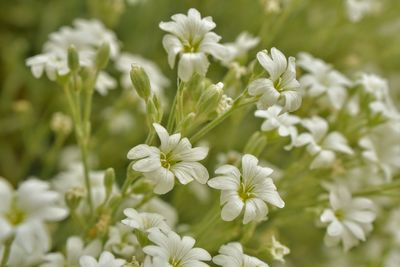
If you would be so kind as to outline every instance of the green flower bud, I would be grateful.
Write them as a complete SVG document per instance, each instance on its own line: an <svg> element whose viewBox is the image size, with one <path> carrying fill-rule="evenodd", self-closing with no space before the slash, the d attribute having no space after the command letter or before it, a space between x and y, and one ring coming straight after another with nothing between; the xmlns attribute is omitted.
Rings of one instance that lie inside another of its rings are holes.
<svg viewBox="0 0 400 267"><path fill-rule="evenodd" d="M215 85L213 84L206 89L202 94L198 102L197 103L197 110L199 114L209 114L215 111L216 111L217 108L219 104L223 92L222 87L223 89L223 83L219 83Z"/></svg>
<svg viewBox="0 0 400 267"><path fill-rule="evenodd" d="M147 112L148 116L150 119L150 123L159 122L162 120L163 112L161 107L160 102L156 95L153 95L147 102Z"/></svg>
<svg viewBox="0 0 400 267"><path fill-rule="evenodd" d="M144 68L137 64L132 64L130 74L132 84L140 97L147 101L148 99L151 95L151 87L149 79L147 74Z"/></svg>
<svg viewBox="0 0 400 267"><path fill-rule="evenodd" d="M85 196L85 189L80 187L75 187L73 188L72 188L65 193L65 201L70 210L74 210L77 208L81 201Z"/></svg>
<svg viewBox="0 0 400 267"><path fill-rule="evenodd" d="M115 179L115 172L113 168L108 168L105 173L104 180L104 184L106 192L107 199L109 197L112 191L114 185Z"/></svg>
<svg viewBox="0 0 400 267"><path fill-rule="evenodd" d="M79 60L79 56L75 46L74 45L70 45L68 49L68 66L71 71L74 72L78 71L80 66Z"/></svg>
<svg viewBox="0 0 400 267"><path fill-rule="evenodd" d="M104 69L107 65L109 60L110 52L110 48L108 43L103 43L97 51L96 56L95 62L98 69Z"/></svg>

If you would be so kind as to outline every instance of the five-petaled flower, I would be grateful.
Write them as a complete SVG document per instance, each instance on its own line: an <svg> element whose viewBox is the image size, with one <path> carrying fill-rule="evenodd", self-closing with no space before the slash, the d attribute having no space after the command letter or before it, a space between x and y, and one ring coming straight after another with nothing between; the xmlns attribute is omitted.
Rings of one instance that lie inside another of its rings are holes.
<svg viewBox="0 0 400 267"><path fill-rule="evenodd" d="M207 170L199 161L203 160L208 155L208 148L204 147L198 147L192 148L190 141L186 138L181 138L181 134L177 133L170 136L165 128L158 124L154 123L153 125L160 139L161 143L160 148L143 144L133 147L128 153L127 158L135 161L132 167L135 171L142 172L146 178L152 180L155 184L154 192L158 194L164 194L172 190L176 177L181 184L187 184L194 180L204 184L208 181L209 175Z"/></svg>
<svg viewBox="0 0 400 267"><path fill-rule="evenodd" d="M220 201L223 206L221 214L222 219L226 221L231 221L238 217L244 208L244 214L243 223L246 224L253 220L260 221L266 218L268 211L267 202L282 209L285 205L278 192L270 176L273 170L269 168L258 166L258 160L254 155L247 154L242 157L242 172L236 167L232 165L224 165L218 168L215 173L221 175L209 180L208 185L213 188L222 190Z"/></svg>

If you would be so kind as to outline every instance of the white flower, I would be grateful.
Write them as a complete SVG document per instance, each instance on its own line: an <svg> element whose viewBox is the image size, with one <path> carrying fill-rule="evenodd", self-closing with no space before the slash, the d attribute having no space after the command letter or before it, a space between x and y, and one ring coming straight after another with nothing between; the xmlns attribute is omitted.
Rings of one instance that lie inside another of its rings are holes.
<svg viewBox="0 0 400 267"><path fill-rule="evenodd" d="M269 176L272 174L273 170L269 168L258 166L258 159L252 155L247 154L242 157L242 174L238 168L232 165L224 165L218 168L215 173L221 175L211 179L208 183L210 187L221 190L221 196L220 201L223 206L221 214L222 219L226 221L233 221L244 209L244 214L243 223L246 224L253 220L258 221L265 220L268 212L267 202L279 208L283 208L285 204L279 195L275 186L272 180Z"/></svg>
<svg viewBox="0 0 400 267"><path fill-rule="evenodd" d="M122 220L122 223L134 229L137 229L144 232L148 232L150 229L155 227L160 229L164 231L169 231L170 229L166 222L164 217L160 215L155 213L139 212L132 208L128 208L124 210L124 214L128 217L127 218Z"/></svg>
<svg viewBox="0 0 400 267"><path fill-rule="evenodd" d="M282 111L283 107L276 105L270 107L266 110L258 110L254 113L256 117L265 118L264 122L261 126L261 130L266 132L272 130L277 129L280 136L288 136L290 135L293 139L297 134L297 130L294 125L300 122L300 118L296 116L290 115Z"/></svg>
<svg viewBox="0 0 400 267"><path fill-rule="evenodd" d="M365 241L367 233L369 233L372 229L372 223L375 219L376 215L373 202L369 199L360 197L352 198L351 194L347 188L343 186L334 187L330 192L329 197L331 208L325 209L320 218L321 222L328 225L325 237L325 243L328 245L335 245L341 241L346 251L355 246L361 241Z"/></svg>
<svg viewBox="0 0 400 267"><path fill-rule="evenodd" d="M132 257L136 251L140 251L140 245L136 236L132 231L131 227L129 227L118 222L116 225L109 228L107 241L104 246L106 250L110 251L116 255L127 259Z"/></svg>
<svg viewBox="0 0 400 267"><path fill-rule="evenodd" d="M178 220L178 215L176 209L169 203L157 197L153 197L151 200L146 203L141 207L141 211L143 211L160 214L164 217L167 223L171 228L175 226L177 224Z"/></svg>
<svg viewBox="0 0 400 267"><path fill-rule="evenodd" d="M391 180L392 176L400 170L400 128L399 124L391 123L387 123L380 126L376 127L367 135L360 139L359 144L363 149L362 156L369 162L373 164L379 168L379 170L382 170L387 181Z"/></svg>
<svg viewBox="0 0 400 267"><path fill-rule="evenodd" d="M257 53L257 58L262 67L269 73L269 78L260 78L253 81L249 84L249 94L253 96L261 96L257 104L258 109L265 109L273 105L278 103L282 104L284 110L289 112L297 110L301 104L301 96L298 91L299 87L299 83L296 79L295 58L290 56L287 60L283 53L275 48L271 48L271 56L266 49Z"/></svg>
<svg viewBox="0 0 400 267"><path fill-rule="evenodd" d="M60 173L53 179L53 184L56 190L64 195L70 190L79 189L85 189L85 183L83 169L83 165L76 163L78 164L71 164L68 170ZM91 186L92 202L95 208L99 206L106 200L106 191L104 183L104 171L90 171L89 175ZM112 191L112 195L119 191L118 189L115 184ZM86 208L86 202L82 200L82 205L78 211L81 209Z"/></svg>
<svg viewBox="0 0 400 267"><path fill-rule="evenodd" d="M175 60L178 55L180 56L178 66L178 77L184 81L188 81L195 72L203 76L206 74L209 64L207 56L209 54L220 60L224 60L227 55L227 49L222 45L218 43L221 37L211 31L216 25L210 17L201 18L201 14L196 9L192 8L188 10L188 15L180 14L175 14L170 18L174 21L166 22L161 22L159 26L163 30L169 33L164 36L163 41L163 45L168 54L168 62L171 68L173 68L175 64Z"/></svg>
<svg viewBox="0 0 400 267"><path fill-rule="evenodd" d="M335 152L339 152L344 154L351 155L353 154L353 150L348 146L346 138L340 133L335 131L328 133L328 124L323 118L316 116L309 119L303 119L301 123L309 132L300 134L295 140L293 145L298 147L299 146L307 145L307 150L310 155L315 156L310 166L311 169L322 168L327 168L331 166L335 160L336 156Z"/></svg>
<svg viewBox="0 0 400 267"><path fill-rule="evenodd" d="M75 45L79 58L79 65L86 67L93 67L95 63L96 50L104 43L108 44L110 48L110 58L115 59L119 52L119 43L114 33L106 29L101 22L94 20L88 20L78 19L74 21L74 27L62 27L58 32L50 33L49 40L44 44L43 53L27 59L26 64L30 67L33 74L36 78L41 77L44 72L50 80L55 81L58 75L67 75L70 71L68 65L68 49L71 45ZM95 87L101 94L105 94L110 89L114 88L116 84L115 80L104 72L100 72Z"/></svg>
<svg viewBox="0 0 400 267"><path fill-rule="evenodd" d="M44 258L44 263L39 266L42 267L62 267L66 266L71 267L79 267L79 261L80 257L84 255L88 255L94 257L98 257L101 251L101 241L97 239L94 240L85 246L83 241L80 237L76 236L72 236L68 238L66 246L66 252L65 256L60 253L53 253L47 254Z"/></svg>
<svg viewBox="0 0 400 267"><path fill-rule="evenodd" d="M290 253L290 249L282 244L277 240L276 240L275 236L272 236L272 243L270 248L269 249L270 252L274 260L284 262L284 256Z"/></svg>
<svg viewBox="0 0 400 267"><path fill-rule="evenodd" d="M346 4L347 14L348 18L353 22L357 22L361 20L365 15L376 12L379 8L379 2L375 0L346 0Z"/></svg>
<svg viewBox="0 0 400 267"><path fill-rule="evenodd" d="M259 37L255 37L250 34L251 33L245 32L243 32L239 34L240 35L236 38L235 42L229 43L225 43L224 45L228 51L229 55L225 60L224 58L224 63L229 63L238 58L244 55L251 49L255 47L259 43L260 39Z"/></svg>
<svg viewBox="0 0 400 267"><path fill-rule="evenodd" d="M207 169L197 161L203 160L207 156L208 148L204 147L200 147L192 148L190 141L186 138L181 138L181 134L177 133L170 136L164 127L155 123L153 125L160 139L161 143L159 148L143 144L133 147L128 153L127 159L136 160L132 167L135 171L142 172L146 178L152 180L155 184L154 192L158 194L164 194L172 190L176 177L182 185L195 180L205 185L209 177Z"/></svg>
<svg viewBox="0 0 400 267"><path fill-rule="evenodd" d="M170 231L166 233L157 228L152 228L148 237L155 245L149 245L143 248L144 253L153 259L153 266L187 267L198 266L209 266L202 261L208 261L212 259L210 255L205 249L194 247L195 241L192 237L187 236L181 237L173 231ZM154 265L154 259L160 263L163 265ZM145 262L144 267L152 266L150 264Z"/></svg>
<svg viewBox="0 0 400 267"><path fill-rule="evenodd" d="M0 194L1 198L0 205L0 240L1 240L15 230L17 236L27 231L29 232L30 224L35 223L41 224L47 222L54 222L63 220L68 214L68 210L60 205L61 195L54 191L50 190L50 185L46 182L31 178L21 183L16 191L14 191L11 185L4 178L0 177Z"/></svg>
<svg viewBox="0 0 400 267"><path fill-rule="evenodd" d="M79 262L81 267L122 267L125 263L126 261L122 259L115 259L115 256L109 252L105 251L101 253L98 262L94 257L85 255L80 258Z"/></svg>
<svg viewBox="0 0 400 267"><path fill-rule="evenodd" d="M213 257L213 262L218 265L224 267L268 267L269 265L263 262L255 257L250 256L243 253L243 249L240 243L236 242L232 242L227 244L220 247L219 251L219 255Z"/></svg>
<svg viewBox="0 0 400 267"><path fill-rule="evenodd" d="M347 87L352 83L346 77L321 60L313 57L306 53L299 53L297 64L309 73L303 75L300 79L300 85L306 89L306 94L312 97L319 97L324 94L326 95L331 106L339 110L343 105L347 97Z"/></svg>
<svg viewBox="0 0 400 267"><path fill-rule="evenodd" d="M161 71L159 67L153 62L138 55L134 55L129 53L122 53L118 58L116 62L116 67L121 73L122 71L121 82L122 86L126 89L131 89L133 85L131 81L130 74L132 64L137 64L141 66L146 72L149 78L151 87L154 93L161 97L164 93L163 92L165 88L169 86L169 81L164 75Z"/></svg>

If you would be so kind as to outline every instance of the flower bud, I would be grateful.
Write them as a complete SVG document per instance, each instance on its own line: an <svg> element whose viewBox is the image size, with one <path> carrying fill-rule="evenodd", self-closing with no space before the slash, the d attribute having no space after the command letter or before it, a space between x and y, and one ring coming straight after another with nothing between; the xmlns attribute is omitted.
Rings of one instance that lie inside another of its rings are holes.
<svg viewBox="0 0 400 267"><path fill-rule="evenodd" d="M79 206L80 202L85 196L85 189L81 187L73 187L65 193L65 201L70 210L74 210Z"/></svg>
<svg viewBox="0 0 400 267"><path fill-rule="evenodd" d="M217 109L218 106L223 92L222 87L223 89L223 83L219 83L215 85L213 84L206 89L202 94L197 104L197 110L201 115L201 113L205 114L209 114Z"/></svg>
<svg viewBox="0 0 400 267"><path fill-rule="evenodd" d="M79 56L75 46L74 45L70 45L68 49L68 65L69 69L73 72L75 72L78 70L79 70L80 65L79 60Z"/></svg>
<svg viewBox="0 0 400 267"><path fill-rule="evenodd" d="M109 197L112 191L114 185L115 179L115 172L113 168L108 168L105 172L104 180L104 184L107 198Z"/></svg>
<svg viewBox="0 0 400 267"><path fill-rule="evenodd" d="M160 102L156 95L153 95L147 102L147 112L148 116L150 119L150 123L159 122L162 120L163 112L161 107Z"/></svg>
<svg viewBox="0 0 400 267"><path fill-rule="evenodd" d="M110 53L110 49L109 44L105 42L106 43L103 43L97 51L96 56L95 62L98 69L103 69L107 66L109 59Z"/></svg>
<svg viewBox="0 0 400 267"><path fill-rule="evenodd" d="M50 125L51 129L56 133L57 133L61 134L65 136L69 134L71 132L73 125L71 118L67 115L64 114L60 112L57 112L53 114Z"/></svg>
<svg viewBox="0 0 400 267"><path fill-rule="evenodd" d="M133 86L140 97L147 101L151 95L151 87L149 79L147 74L143 67L137 64L132 64L130 74L131 79L132 83Z"/></svg>

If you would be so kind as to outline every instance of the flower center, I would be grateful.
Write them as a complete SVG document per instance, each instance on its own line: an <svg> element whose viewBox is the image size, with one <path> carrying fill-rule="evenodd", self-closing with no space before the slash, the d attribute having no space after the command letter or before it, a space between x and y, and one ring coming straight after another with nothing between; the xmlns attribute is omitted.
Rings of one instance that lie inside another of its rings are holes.
<svg viewBox="0 0 400 267"><path fill-rule="evenodd" d="M343 220L345 218L345 214L343 210L339 209L337 210L336 210L334 214L335 214L335 217L339 220Z"/></svg>
<svg viewBox="0 0 400 267"><path fill-rule="evenodd" d="M160 158L161 166L167 169L171 169L169 168L176 163L176 162L170 159L170 155L168 154L166 154L162 152L160 154Z"/></svg>
<svg viewBox="0 0 400 267"><path fill-rule="evenodd" d="M247 186L242 182L241 182L238 193L240 198L244 201L245 201L253 197L252 188Z"/></svg>
<svg viewBox="0 0 400 267"><path fill-rule="evenodd" d="M10 223L15 226L16 225L17 225L24 221L26 217L26 214L21 210L15 207L13 207L5 216L9 222Z"/></svg>
<svg viewBox="0 0 400 267"><path fill-rule="evenodd" d="M171 266L173 267L177 267L181 266L181 264L180 259L178 259L174 257L169 259L169 264L173 265Z"/></svg>

